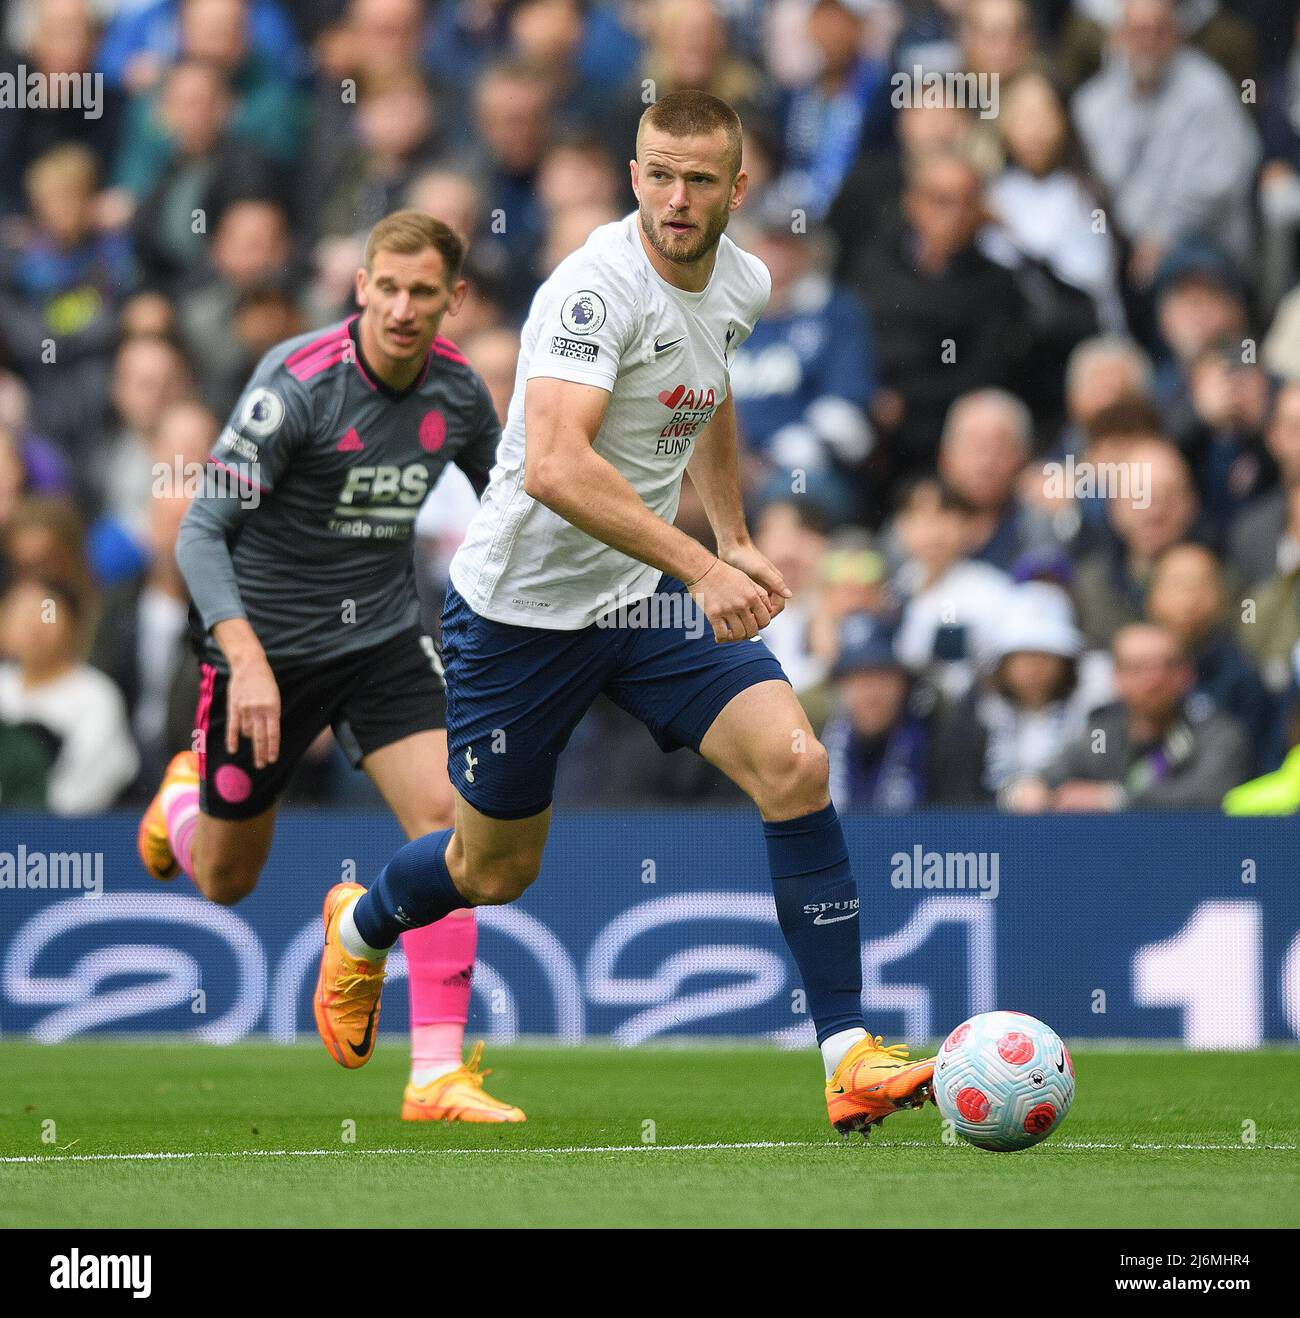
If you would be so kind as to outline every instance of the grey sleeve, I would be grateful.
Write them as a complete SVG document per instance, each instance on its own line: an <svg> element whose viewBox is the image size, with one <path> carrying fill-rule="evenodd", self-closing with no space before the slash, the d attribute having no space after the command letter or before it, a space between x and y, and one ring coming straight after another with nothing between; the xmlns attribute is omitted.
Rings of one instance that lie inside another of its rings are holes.
<svg viewBox="0 0 1300 1318"><path fill-rule="evenodd" d="M184 518L179 532L175 553L177 563L206 632L220 622L233 618L246 618L229 549L229 539L238 525L241 506L237 499L211 497L206 494L194 500Z"/></svg>
<svg viewBox="0 0 1300 1318"><path fill-rule="evenodd" d="M211 451L203 491L194 499L181 525L176 550L176 560L206 631L225 619L246 617L229 548L244 518L254 516L290 463L296 448L310 432L310 401L302 387L282 368L282 352L274 351L259 364Z"/></svg>
<svg viewBox="0 0 1300 1318"><path fill-rule="evenodd" d="M480 499L488 483L490 473L496 461L496 453L501 437L501 432L495 409L486 387L479 383L480 405L478 426L473 438L455 457L454 463L465 474Z"/></svg>
<svg viewBox="0 0 1300 1318"><path fill-rule="evenodd" d="M1130 804L1135 807L1218 809L1225 793L1249 777L1249 746L1245 735L1235 720L1220 715L1200 727L1192 758L1183 771L1163 781L1152 783L1145 791L1130 797Z"/></svg>

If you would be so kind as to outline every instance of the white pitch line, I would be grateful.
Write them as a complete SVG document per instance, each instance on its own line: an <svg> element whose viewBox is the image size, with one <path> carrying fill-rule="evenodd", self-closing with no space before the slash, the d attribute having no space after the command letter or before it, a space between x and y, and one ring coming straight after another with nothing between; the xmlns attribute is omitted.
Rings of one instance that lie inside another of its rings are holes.
<svg viewBox="0 0 1300 1318"><path fill-rule="evenodd" d="M835 1149L843 1147L840 1141L755 1141L751 1142L676 1144L634 1144L614 1146L512 1147L476 1148L399 1148L393 1147L341 1149L197 1151L162 1151L58 1155L25 1155L0 1157L0 1164L30 1164L264 1158L310 1158L372 1156L419 1156L436 1155L459 1156L559 1156L640 1153L680 1153L785 1149ZM1251 1146L1242 1144L1138 1143L1075 1141L1054 1141L1044 1146L1047 1150L1072 1151L1108 1150L1222 1152L1295 1151L1299 1146L1292 1144ZM935 1148L935 1141L908 1140L877 1144L875 1148Z"/></svg>
<svg viewBox="0 0 1300 1318"><path fill-rule="evenodd" d="M493 1148L397 1148L393 1147L337 1149L202 1151L116 1153L72 1155L29 1155L0 1157L0 1164L22 1164L64 1162L177 1160L264 1157L348 1157L363 1154L387 1156L440 1154L445 1155L572 1155L610 1153L680 1152L836 1147L832 1142L756 1141L739 1143L711 1143L671 1145L639 1144L616 1146L511 1147Z"/></svg>
<svg viewBox="0 0 1300 1318"><path fill-rule="evenodd" d="M1257 1146L1238 1143L1226 1144L1136 1142L1110 1142L1051 1140L1042 1147L1051 1150L1087 1151L1092 1150L1232 1152L1237 1151L1296 1151L1300 1146L1293 1144L1274 1144L1264 1143ZM924 1148L933 1147L933 1142L921 1141L892 1141L887 1145L883 1144L877 1147L895 1147Z"/></svg>

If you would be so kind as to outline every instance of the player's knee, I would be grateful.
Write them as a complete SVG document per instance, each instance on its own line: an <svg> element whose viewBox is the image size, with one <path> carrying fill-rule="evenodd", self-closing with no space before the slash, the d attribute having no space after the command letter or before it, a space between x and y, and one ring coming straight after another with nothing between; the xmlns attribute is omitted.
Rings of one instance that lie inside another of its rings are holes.
<svg viewBox="0 0 1300 1318"><path fill-rule="evenodd" d="M434 832L439 832L453 826L454 822L454 806L450 794L445 802L436 798L427 803L413 822L408 828L412 837L422 837Z"/></svg>
<svg viewBox="0 0 1300 1318"><path fill-rule="evenodd" d="M462 889L475 906L505 904L515 900L536 880L540 859L526 856L502 856L481 865L474 866L467 878L467 885L462 885Z"/></svg>
<svg viewBox="0 0 1300 1318"><path fill-rule="evenodd" d="M196 864L194 875L195 884L207 899L221 905L234 905L250 894L256 886L259 871L237 863L219 861L214 863Z"/></svg>
<svg viewBox="0 0 1300 1318"><path fill-rule="evenodd" d="M795 747L768 762L764 767L755 797L762 813L769 818L793 818L812 813L824 807L828 801L829 759L826 749L816 738L809 736L802 746Z"/></svg>
<svg viewBox="0 0 1300 1318"><path fill-rule="evenodd" d="M418 804L416 824L419 830L418 837L454 826L455 814L455 797L449 781L444 778L442 782L428 784Z"/></svg>

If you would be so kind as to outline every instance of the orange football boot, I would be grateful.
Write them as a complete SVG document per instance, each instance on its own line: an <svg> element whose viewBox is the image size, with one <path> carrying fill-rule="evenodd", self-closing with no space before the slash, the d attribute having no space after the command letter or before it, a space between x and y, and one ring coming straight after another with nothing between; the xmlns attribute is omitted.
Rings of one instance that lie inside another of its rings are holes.
<svg viewBox="0 0 1300 1318"><path fill-rule="evenodd" d="M319 1033L328 1051L341 1066L351 1069L364 1065L373 1054L380 1009L380 998L386 970L385 960L374 963L352 957L343 946L339 936L338 917L345 906L366 891L362 885L344 882L334 885L326 895L323 908L325 936L319 975L313 1001L314 1016Z"/></svg>
<svg viewBox="0 0 1300 1318"><path fill-rule="evenodd" d="M846 1139L854 1132L861 1132L865 1141L872 1126L899 1109L920 1107L929 1099L934 1069L934 1058L908 1062L908 1048L903 1045L884 1046L882 1037L869 1034L850 1049L826 1084L826 1098L830 1122Z"/></svg>
<svg viewBox="0 0 1300 1318"><path fill-rule="evenodd" d="M404 1093L401 1118L408 1121L437 1120L483 1123L518 1123L527 1120L522 1110L489 1095L483 1088L484 1078L491 1071L478 1069L484 1046L481 1040L474 1047L467 1062L463 1066L420 1087L408 1083Z"/></svg>
<svg viewBox="0 0 1300 1318"><path fill-rule="evenodd" d="M174 756L167 766L158 790L141 820L137 835L137 850L146 869L156 880L173 880L180 872L180 867L173 853L168 835L164 799L171 788L188 783L197 789L199 780L197 755L192 751L182 751Z"/></svg>

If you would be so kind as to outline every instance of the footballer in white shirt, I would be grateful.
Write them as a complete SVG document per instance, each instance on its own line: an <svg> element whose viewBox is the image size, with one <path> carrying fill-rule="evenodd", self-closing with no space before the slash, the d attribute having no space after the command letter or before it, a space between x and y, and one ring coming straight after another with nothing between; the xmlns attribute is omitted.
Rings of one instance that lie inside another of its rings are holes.
<svg viewBox="0 0 1300 1318"><path fill-rule="evenodd" d="M779 664L758 635L791 596L780 574L749 540L739 487L735 412L727 377L732 353L752 331L771 291L767 269L723 232L746 194L739 118L727 104L705 92L668 94L643 113L630 172L639 209L625 220L599 228L538 289L527 320L509 417L483 502L455 559L443 622L449 769L456 796L455 826L407 844L367 890L354 883L337 884L325 901L325 948L314 1003L318 1029L336 1061L359 1066L345 1044L370 1033L379 1008L386 952L404 930L433 922L460 908L512 901L537 878L548 830L556 763L579 720L602 692L641 720L665 751L687 746L720 768L754 800L762 819L779 922L800 974L824 1060L829 1120L847 1136L929 1096L934 1060L911 1061L867 1031L862 1011L857 892L841 827L828 793L828 760ZM683 475L689 473L717 539L716 553L674 525Z"/></svg>

